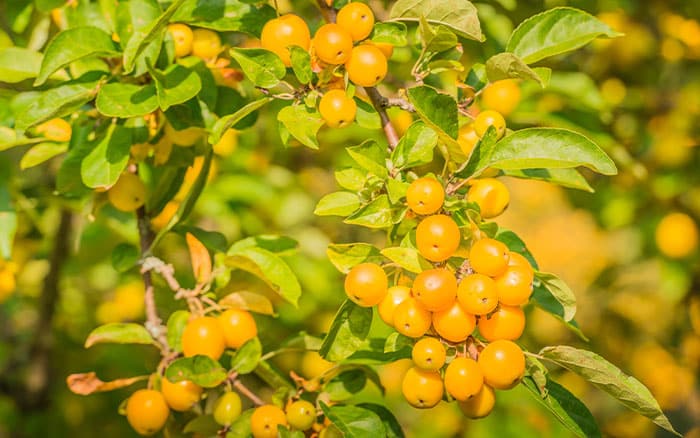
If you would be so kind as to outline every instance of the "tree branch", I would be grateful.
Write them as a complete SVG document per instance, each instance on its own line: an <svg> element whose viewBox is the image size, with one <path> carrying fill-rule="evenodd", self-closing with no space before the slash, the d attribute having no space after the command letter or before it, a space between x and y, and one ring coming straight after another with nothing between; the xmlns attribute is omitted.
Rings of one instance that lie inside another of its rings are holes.
<svg viewBox="0 0 700 438"><path fill-rule="evenodd" d="M381 124L388 142L390 151L393 151L398 143L399 137L393 125L390 120L386 111L386 108L388 100L380 94L376 87L364 87L364 89L370 99L373 106L379 115L380 116Z"/></svg>
<svg viewBox="0 0 700 438"><path fill-rule="evenodd" d="M324 19L328 23L336 23L337 10L331 6L324 0L316 0Z"/></svg>
<svg viewBox="0 0 700 438"><path fill-rule="evenodd" d="M144 284L145 290L144 298L146 314L146 328L151 334L161 345L163 350L167 352L169 348L165 334L165 329L160 318L157 313L154 289L151 271L142 269L141 273ZM150 227L149 221L143 206L137 210L137 222L140 241L141 257L150 250L154 237Z"/></svg>

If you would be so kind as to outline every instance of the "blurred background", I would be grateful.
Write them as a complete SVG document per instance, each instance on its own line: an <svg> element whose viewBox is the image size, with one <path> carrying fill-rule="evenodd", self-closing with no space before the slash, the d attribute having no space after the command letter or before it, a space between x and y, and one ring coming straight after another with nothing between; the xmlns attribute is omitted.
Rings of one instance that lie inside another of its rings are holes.
<svg viewBox="0 0 700 438"><path fill-rule="evenodd" d="M576 53L547 62L556 72L545 90L532 83L519 84L523 98L507 118L509 126L579 126L614 158L620 171L616 177L587 176L596 193L568 190L543 183L504 178L511 191L511 206L496 222L517 232L527 243L543 271L557 273L575 290L579 304L577 319L588 343L546 313L529 307L524 345L533 350L556 343L584 346L600 354L648 386L678 431L700 438L700 385L700 253L697 248L700 210L700 2L620 0L578 1L501 1L477 2L487 44L464 43L465 74L472 64L502 50L512 29L523 19L546 8L570 4L596 15L625 36L614 40L599 40ZM20 221L11 262L0 262L0 437L94 436L97 430L104 438L134 436L118 409L131 388L84 397L69 393L64 381L68 373L94 371L104 380L150 373L158 362L157 352L140 346L97 346L85 351L82 344L93 327L108 322L143 320L143 289L136 271L118 273L112 266L111 251L119 242L137 242L135 218L106 206L94 217L85 202L52 199L53 179L61 159L20 174L18 164L22 150L2 152L0 174L6 177ZM325 332L344 297L340 275L325 257L327 244L366 240L382 244L382 237L341 223L337 218L317 218L312 214L318 198L336 189L333 172L349 163L343 148L381 133L356 127L338 131L321 130L321 151L282 147L275 123L276 108L268 107L251 129L243 131L218 152L209 183L198 203L191 223L224 234L230 243L244 236L277 232L299 240L300 252L289 260L304 290L298 310L276 301L277 318L257 316L263 346L303 331L317 336ZM398 362L377 369L387 390L386 402L411 437L565 437L570 435L522 388L500 393L495 412L485 420L465 421L455 405L443 403L429 412L412 409L401 399L400 382L407 363ZM606 436L643 438L669 435L571 373L557 371L557 380L586 402ZM25 27L17 27L16 4L0 2L0 45L27 45L48 14L25 4ZM183 237L171 233L162 243L157 255L176 266L182 284L193 284ZM314 353L277 355L275 363L284 373L292 369L309 378L321 373L328 365ZM395 49L392 64L392 85L409 80L411 49ZM163 284L157 282L158 304L163 316L180 307ZM280 2L280 9L316 17L312 2ZM0 118L3 124L12 118L5 105L12 91L0 84ZM234 272L231 285L263 289L252 277ZM390 113L399 130L407 129L412 115L398 110ZM358 399L377 399L379 391L369 383ZM51 273L57 258L64 261L62 275L57 280ZM444 75L443 87L455 87L461 76ZM256 44L233 34L224 37L231 44ZM377 337L390 332L379 320L372 331ZM383 4L371 3L380 18Z"/></svg>

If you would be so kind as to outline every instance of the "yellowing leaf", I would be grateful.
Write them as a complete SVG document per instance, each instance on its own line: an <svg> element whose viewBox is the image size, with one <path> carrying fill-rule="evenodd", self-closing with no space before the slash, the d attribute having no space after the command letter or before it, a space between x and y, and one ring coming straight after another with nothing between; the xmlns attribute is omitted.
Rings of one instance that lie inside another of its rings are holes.
<svg viewBox="0 0 700 438"><path fill-rule="evenodd" d="M212 271L212 263L210 255L206 247L192 234L188 232L186 235L186 240L189 250L193 272L198 283L206 283L210 280Z"/></svg>

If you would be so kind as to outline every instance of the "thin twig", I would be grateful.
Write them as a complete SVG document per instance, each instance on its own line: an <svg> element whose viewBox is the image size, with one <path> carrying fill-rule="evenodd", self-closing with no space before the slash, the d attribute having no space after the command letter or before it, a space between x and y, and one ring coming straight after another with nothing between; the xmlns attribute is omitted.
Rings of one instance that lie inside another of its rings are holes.
<svg viewBox="0 0 700 438"><path fill-rule="evenodd" d="M242 394L252 401L255 405L260 406L267 404L248 388L238 379L238 373L234 371L229 374L228 379L232 384L234 388L238 390Z"/></svg>
<svg viewBox="0 0 700 438"><path fill-rule="evenodd" d="M152 278L151 271L142 269L141 273L145 288L144 300L147 320L145 325L147 329L151 334L161 345L163 350L167 352L169 348L165 334L166 332L161 320L157 313L154 289ZM140 247L142 256L150 250L154 237L150 228L149 219L143 206L137 210L137 222L140 240Z"/></svg>
<svg viewBox="0 0 700 438"><path fill-rule="evenodd" d="M404 110L412 113L416 111L414 105L405 99L400 97L384 97L384 107L398 107Z"/></svg>
<svg viewBox="0 0 700 438"><path fill-rule="evenodd" d="M377 88L373 87L364 87L364 89L369 98L380 117L382 128L383 129L389 145L389 150L393 151L398 143L399 137L387 114L385 104L386 98L381 95Z"/></svg>

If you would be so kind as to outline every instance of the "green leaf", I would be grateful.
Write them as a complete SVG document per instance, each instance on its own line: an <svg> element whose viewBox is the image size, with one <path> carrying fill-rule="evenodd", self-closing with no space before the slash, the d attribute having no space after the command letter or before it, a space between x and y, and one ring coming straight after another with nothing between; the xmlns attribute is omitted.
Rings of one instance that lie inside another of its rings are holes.
<svg viewBox="0 0 700 438"><path fill-rule="evenodd" d="M264 88L270 88L276 86L286 74L286 69L281 59L275 53L265 49L259 48L251 48L247 49L241 48L232 48L230 51L231 56L238 62L246 77L256 86Z"/></svg>
<svg viewBox="0 0 700 438"><path fill-rule="evenodd" d="M278 16L273 8L265 3L261 5L256 2L245 0L225 0L213 2L197 0L186 0L182 6L173 17L172 21L189 23L201 27L220 31L239 32L244 32L259 38L263 26L270 20Z"/></svg>
<svg viewBox="0 0 700 438"><path fill-rule="evenodd" d="M414 339L394 331L386 338L383 349L383 352L388 353L393 353L408 349L409 357L412 349L415 343Z"/></svg>
<svg viewBox="0 0 700 438"><path fill-rule="evenodd" d="M410 125L407 131L401 138L391 155L391 160L394 166L399 169L403 169L431 163L433 159L433 151L438 141L438 136L436 132L421 121L417 121Z"/></svg>
<svg viewBox="0 0 700 438"><path fill-rule="evenodd" d="M389 175L386 166L387 152L385 148L381 147L375 140L368 140L359 145L347 147L346 150L350 156L360 167L381 178L385 178Z"/></svg>
<svg viewBox="0 0 700 438"><path fill-rule="evenodd" d="M58 155L65 153L68 149L68 143L57 143L47 142L45 143L40 143L34 146L23 155L20 161L20 167L22 170L37 166L45 162Z"/></svg>
<svg viewBox="0 0 700 438"><path fill-rule="evenodd" d="M570 321L574 318L576 311L576 298L573 292L563 281L553 274L540 272L536 272L535 276L550 293L560 304L563 310L563 317L566 322Z"/></svg>
<svg viewBox="0 0 700 438"><path fill-rule="evenodd" d="M234 355L231 360L231 370L238 372L240 374L249 374L256 368L260 360L262 353L262 347L259 339L256 337L245 342Z"/></svg>
<svg viewBox="0 0 700 438"><path fill-rule="evenodd" d="M586 191L591 193L595 191L577 169L571 168L563 168L561 169L530 169L508 170L502 171L505 175L523 179L530 179L544 181L559 185L565 187Z"/></svg>
<svg viewBox="0 0 700 438"><path fill-rule="evenodd" d="M377 43L388 43L398 47L406 46L408 43L407 32L407 28L405 24L400 22L377 22L374 26L373 32L370 37L371 41Z"/></svg>
<svg viewBox="0 0 700 438"><path fill-rule="evenodd" d="M117 272L122 273L127 271L134 267L140 258L140 251L136 246L126 243L121 243L112 250L111 259L112 265Z"/></svg>
<svg viewBox="0 0 700 438"><path fill-rule="evenodd" d="M422 16L432 24L438 24L446 26L461 36L478 41L483 41L483 37L476 8L470 1L464 0L456 0L448 2L439 0L398 0L393 6L390 12L390 18L394 20L403 21L418 21Z"/></svg>
<svg viewBox="0 0 700 438"><path fill-rule="evenodd" d="M451 150L459 151L462 150L456 140L458 133L458 110L456 101L449 95L440 93L434 88L427 86L419 86L408 89L408 96L410 101L414 106L418 115L425 123L436 131L439 137Z"/></svg>
<svg viewBox="0 0 700 438"><path fill-rule="evenodd" d="M347 190L354 191L360 191L364 186L365 181L367 178L367 174L361 170L354 167L344 169L335 171L334 176L339 186Z"/></svg>
<svg viewBox="0 0 700 438"><path fill-rule="evenodd" d="M363 370L354 368L342 372L328 381L323 388L324 392L328 393L331 401L342 401L350 399L355 394L362 390L366 386L367 376Z"/></svg>
<svg viewBox="0 0 700 438"><path fill-rule="evenodd" d="M4 126L0 126L0 152L14 147L38 143L42 142L45 138L29 138L23 135L19 135L18 132L11 128Z"/></svg>
<svg viewBox="0 0 700 438"><path fill-rule="evenodd" d="M34 84L36 86L42 85L53 73L75 61L90 57L111 57L119 55L117 44L113 42L110 34L96 27L87 26L68 29L57 34L49 43L46 49L39 73Z"/></svg>
<svg viewBox="0 0 700 438"><path fill-rule="evenodd" d="M223 382L226 378L227 374L225 370L218 362L207 356L201 355L194 355L196 356L181 358L176 360L171 363L166 370L165 377L172 382L178 382L184 380L189 380L200 386L207 388L212 388L217 386Z"/></svg>
<svg viewBox="0 0 700 438"><path fill-rule="evenodd" d="M493 56L487 60L485 65L487 78L492 82L505 79L513 78L517 78L535 81L544 88L545 84L540 76L519 58L511 53L505 52Z"/></svg>
<svg viewBox="0 0 700 438"><path fill-rule="evenodd" d="M408 271L416 273L419 273L425 270L433 268L431 264L421 256L415 248L395 247L390 247L381 250L381 254Z"/></svg>
<svg viewBox="0 0 700 438"><path fill-rule="evenodd" d="M347 405L336 405L329 408L325 403L321 403L322 410L326 416L343 434L344 438L365 438L371 436L383 437L387 435L384 425L382 421L377 414L371 411L357 406Z"/></svg>
<svg viewBox="0 0 700 438"><path fill-rule="evenodd" d="M56 117L61 117L70 113L76 110L84 104L92 100L97 92L98 81L76 81L59 86L43 92L27 107L16 117L15 126L17 130L23 131L32 126Z"/></svg>
<svg viewBox="0 0 700 438"><path fill-rule="evenodd" d="M546 408L559 421L568 429L577 436L583 438L594 438L601 437L601 433L596 423L594 418L586 406L577 398L565 388L552 380L547 379L545 387L545 394L543 397L537 385L531 377L527 376L522 380L522 384L528 389L530 394Z"/></svg>
<svg viewBox="0 0 700 438"><path fill-rule="evenodd" d="M211 133L208 140L210 144L216 144L220 139L223 133L250 114L274 99L270 97L265 97L249 103L232 114L224 116L217 120L211 130Z"/></svg>
<svg viewBox="0 0 700 438"><path fill-rule="evenodd" d="M340 272L345 273L349 272L351 268L360 263L380 263L384 261L384 258L376 247L370 244L364 243L351 243L347 244L330 244L326 252L328 257L331 262Z"/></svg>
<svg viewBox="0 0 700 438"><path fill-rule="evenodd" d="M230 425L226 434L226 438L233 438L248 437L252 436L251 427L251 417L255 410L253 409L249 409L243 412L242 412L240 416Z"/></svg>
<svg viewBox="0 0 700 438"><path fill-rule="evenodd" d="M375 108L368 102L359 98L358 96L354 96L353 99L355 101L357 108L355 119L355 121L360 127L377 130L382 129L381 119Z"/></svg>
<svg viewBox="0 0 700 438"><path fill-rule="evenodd" d="M389 198L391 204L395 204L405 197L408 189L410 185L409 183L392 178L386 179L386 184L387 194Z"/></svg>
<svg viewBox="0 0 700 438"><path fill-rule="evenodd" d="M29 49L18 47L7 47L5 48L0 48L0 82L11 83L17 83L32 78L36 77L40 69L42 61L42 55L35 51Z"/></svg>
<svg viewBox="0 0 700 438"><path fill-rule="evenodd" d="M371 228L383 228L391 226L393 223L393 211L386 194L382 194L369 203L358 210L344 220L345 223L350 224L359 225Z"/></svg>
<svg viewBox="0 0 700 438"><path fill-rule="evenodd" d="M186 424L184 427L183 432L187 434L199 434L203 436L216 436L218 431L221 427L214 419L213 415L209 414L210 415L201 415L197 416Z"/></svg>
<svg viewBox="0 0 700 438"><path fill-rule="evenodd" d="M232 254L239 250L247 248L254 248L258 247L282 256L291 255L295 253L299 246L297 241L289 237L276 235L258 235L242 239L233 244L228 250L228 254Z"/></svg>
<svg viewBox="0 0 700 438"><path fill-rule="evenodd" d="M431 26L428 21L421 17L419 24L419 28L424 55L420 62L425 62L431 59L441 52L447 51L455 47L460 43L457 37L451 30L444 26Z"/></svg>
<svg viewBox="0 0 700 438"><path fill-rule="evenodd" d="M149 333L143 325L132 323L109 323L96 328L89 334L85 342L85 348L89 348L95 344L104 343L133 344L144 344L155 345L154 341Z"/></svg>
<svg viewBox="0 0 700 438"><path fill-rule="evenodd" d="M327 334L324 338L319 354L329 361L338 361L346 358L358 350L364 343L368 335L372 320L372 308L361 307L349 300L346 300L338 311Z"/></svg>
<svg viewBox="0 0 700 438"><path fill-rule="evenodd" d="M361 205L358 195L354 193L346 191L339 191L328 194L321 198L315 208L314 213L319 216L326 216L330 215L343 216L348 216L358 209Z"/></svg>
<svg viewBox="0 0 700 438"><path fill-rule="evenodd" d="M10 259L12 254L12 248L17 226L17 215L11 203L11 199L9 189L7 182L9 175L5 175L0 170L0 259Z"/></svg>
<svg viewBox="0 0 700 438"><path fill-rule="evenodd" d="M310 109L303 105L291 105L281 109L277 116L278 121L283 125L287 132L281 132L283 141L286 145L288 141L288 134L290 134L304 145L313 149L319 149L319 144L316 135L321 127L323 126L324 122L319 113L314 109Z"/></svg>
<svg viewBox="0 0 700 438"><path fill-rule="evenodd" d="M575 320L566 321L565 316L565 310L563 306L543 284L538 281L535 286L530 301L545 311L551 314L563 323L583 341L588 342L589 340L582 331Z"/></svg>
<svg viewBox="0 0 700 438"><path fill-rule="evenodd" d="M194 97L200 92L202 85L199 75L192 70L177 64L173 64L162 74L152 75L155 81L157 93L158 104L161 110L165 111L172 106L183 103Z"/></svg>
<svg viewBox="0 0 700 438"><path fill-rule="evenodd" d="M553 346L543 348L539 354L549 361L553 362L581 376L595 386L611 395L630 409L650 419L660 427L680 437L662 411L659 405L647 387L633 377L625 374L617 367L595 353L568 346Z"/></svg>
<svg viewBox="0 0 700 438"><path fill-rule="evenodd" d="M609 105L602 96L600 91L598 85L588 74L581 72L556 72L551 76L548 91L557 93L568 98L572 107L601 112L608 109Z"/></svg>
<svg viewBox="0 0 700 438"><path fill-rule="evenodd" d="M373 412L379 416L385 428L386 438L404 438L404 433L399 423L392 412L387 407L372 403L361 403L356 406Z"/></svg>
<svg viewBox="0 0 700 438"><path fill-rule="evenodd" d="M94 188L107 188L115 183L128 164L130 147L131 147L131 135L129 130L119 125L112 124L105 135L100 138L94 145L92 150L83 160L81 164L81 177L83 182L87 187Z"/></svg>
<svg viewBox="0 0 700 438"><path fill-rule="evenodd" d="M308 51L298 46L289 46L290 53L291 65L295 75L301 84L307 84L312 80L313 74L311 67L311 59Z"/></svg>
<svg viewBox="0 0 700 438"><path fill-rule="evenodd" d="M614 163L600 147L584 136L575 132L564 129L550 128L530 128L517 131L493 144L480 144L476 146L465 168L456 173L459 177L476 176L488 167L507 170L513 170L535 168L569 168L583 166L602 174L609 175L616 174L617 170Z"/></svg>
<svg viewBox="0 0 700 438"><path fill-rule="evenodd" d="M613 30L606 24L586 12L568 7L557 7L533 16L521 23L513 32L506 46L506 50L518 56L527 64L531 64L545 58L574 50L588 43L599 36L614 37L622 35Z"/></svg>
<svg viewBox="0 0 700 438"><path fill-rule="evenodd" d="M182 352L182 334L187 323L190 317L190 312L183 310L177 310L170 315L167 322L167 341L171 350L178 352Z"/></svg>
<svg viewBox="0 0 700 438"><path fill-rule="evenodd" d="M185 0L174 0L170 5L166 11L161 14L158 18L142 29L135 32L128 41L124 50L123 59L124 69L126 73L132 72L135 66L136 61L139 56L152 42L157 41L162 38L169 20ZM151 62L155 62L155 59L151 59Z"/></svg>
<svg viewBox="0 0 700 438"><path fill-rule="evenodd" d="M158 100L155 86L151 84L140 86L132 84L120 83L110 83L101 87L97 95L96 102L96 108L102 114L108 117L116 117L125 118L142 116L150 113L154 111L158 108Z"/></svg>
<svg viewBox="0 0 700 438"><path fill-rule="evenodd" d="M270 287L287 301L296 306L301 292L301 288L295 275L289 266L283 259L271 252L261 248L246 248L229 251L226 261L227 266L244 270L255 275L267 283Z"/></svg>

